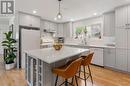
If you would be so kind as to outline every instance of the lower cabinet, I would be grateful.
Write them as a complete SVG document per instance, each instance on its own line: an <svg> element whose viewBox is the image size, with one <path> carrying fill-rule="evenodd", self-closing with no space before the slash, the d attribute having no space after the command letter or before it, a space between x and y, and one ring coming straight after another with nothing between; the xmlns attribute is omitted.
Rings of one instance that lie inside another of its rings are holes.
<svg viewBox="0 0 130 86"><path fill-rule="evenodd" d="M116 51L116 69L118 69L124 71L128 71L128 63L127 60L128 62L127 55L128 57L127 53L127 49L123 49L117 48Z"/></svg>
<svg viewBox="0 0 130 86"><path fill-rule="evenodd" d="M94 52L94 55L92 59L92 64L99 65L100 66L104 66L103 63L103 49L101 48L89 48L91 49L89 50Z"/></svg>
<svg viewBox="0 0 130 86"><path fill-rule="evenodd" d="M111 48L105 48L104 51L104 55L103 53L104 57L104 66L108 67L115 68L115 62L116 60L115 61L116 57L115 59L116 55L115 52L116 54L115 49Z"/></svg>
<svg viewBox="0 0 130 86"><path fill-rule="evenodd" d="M130 50L128 50L128 72L130 72Z"/></svg>

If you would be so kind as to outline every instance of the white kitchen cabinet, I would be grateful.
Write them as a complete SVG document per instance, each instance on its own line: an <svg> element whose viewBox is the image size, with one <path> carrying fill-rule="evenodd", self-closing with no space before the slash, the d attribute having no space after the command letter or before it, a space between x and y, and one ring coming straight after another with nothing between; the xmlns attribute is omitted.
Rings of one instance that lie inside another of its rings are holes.
<svg viewBox="0 0 130 86"><path fill-rule="evenodd" d="M103 35L106 36L115 36L115 12L108 12L110 13L105 13L103 17L104 25L103 24L104 28Z"/></svg>
<svg viewBox="0 0 130 86"><path fill-rule="evenodd" d="M52 22L50 22L49 25L49 31L51 32L55 32L57 28L57 24Z"/></svg>
<svg viewBox="0 0 130 86"><path fill-rule="evenodd" d="M99 65L99 66L103 66L103 49L99 48L89 48L91 49L89 50L94 52L94 55L92 59L92 64Z"/></svg>
<svg viewBox="0 0 130 86"><path fill-rule="evenodd" d="M115 55L116 57L115 52L116 54L115 49L105 48L104 51L104 55L103 53L104 59L103 57L104 62L103 60L104 64L103 62L104 66L108 67L115 68L115 60L116 62L115 58L116 59Z"/></svg>
<svg viewBox="0 0 130 86"><path fill-rule="evenodd" d="M42 21L44 22L43 25L44 25L44 29L49 30L49 22L47 21Z"/></svg>
<svg viewBox="0 0 130 86"><path fill-rule="evenodd" d="M130 60L129 61L130 57L129 51L130 47L130 5L125 5L127 6L120 7L116 9L116 16L115 14L116 18L116 68L121 70L130 72L129 66Z"/></svg>
<svg viewBox="0 0 130 86"><path fill-rule="evenodd" d="M116 29L116 48L120 48L127 49L127 30L125 29Z"/></svg>
<svg viewBox="0 0 130 86"><path fill-rule="evenodd" d="M44 21L44 29L45 29L49 32L55 32L57 28L57 24L52 22L46 21Z"/></svg>
<svg viewBox="0 0 130 86"><path fill-rule="evenodd" d="M127 49L130 49L130 29L127 29Z"/></svg>
<svg viewBox="0 0 130 86"><path fill-rule="evenodd" d="M27 26L36 27L40 28L40 17L30 15L22 13L19 13L19 25Z"/></svg>
<svg viewBox="0 0 130 86"><path fill-rule="evenodd" d="M63 28L64 30L63 24L58 24L56 32L56 37L63 37L64 36L63 33Z"/></svg>
<svg viewBox="0 0 130 86"><path fill-rule="evenodd" d="M130 27L130 5L128 5L128 19L127 17L128 21L127 19L128 23L129 29Z"/></svg>
<svg viewBox="0 0 130 86"><path fill-rule="evenodd" d="M127 65L128 67L127 60L127 49L121 49L117 48L116 51L116 69L123 70L123 71L127 71Z"/></svg>
<svg viewBox="0 0 130 86"><path fill-rule="evenodd" d="M63 27L64 25L63 33L65 38L71 38L72 36L72 22L66 22L68 23L64 23L64 24Z"/></svg>
<svg viewBox="0 0 130 86"><path fill-rule="evenodd" d="M128 51L128 72L130 72L130 48Z"/></svg>
<svg viewBox="0 0 130 86"><path fill-rule="evenodd" d="M116 20L116 28L125 28L127 23L127 19L128 11L128 6L125 6L117 8L115 12Z"/></svg>

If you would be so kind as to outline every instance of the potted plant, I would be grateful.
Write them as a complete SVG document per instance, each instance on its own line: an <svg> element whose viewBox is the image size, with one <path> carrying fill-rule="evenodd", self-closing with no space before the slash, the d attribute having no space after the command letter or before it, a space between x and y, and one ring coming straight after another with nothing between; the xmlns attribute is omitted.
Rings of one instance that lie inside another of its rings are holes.
<svg viewBox="0 0 130 86"><path fill-rule="evenodd" d="M4 54L4 58L5 66L6 70L9 70L15 67L15 61L14 61L16 57L15 52L16 48L14 46L16 42L16 40L12 38L12 31L11 31L4 33L5 35L5 39L2 43L3 48L4 46L4 52L5 50Z"/></svg>

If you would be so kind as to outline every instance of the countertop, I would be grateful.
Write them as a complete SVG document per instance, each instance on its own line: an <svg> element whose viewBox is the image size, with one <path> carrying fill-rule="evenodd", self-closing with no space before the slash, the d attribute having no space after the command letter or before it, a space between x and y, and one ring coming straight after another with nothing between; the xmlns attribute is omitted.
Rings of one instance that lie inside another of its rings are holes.
<svg viewBox="0 0 130 86"><path fill-rule="evenodd" d="M115 48L115 46L102 44L86 44L88 45L83 44L73 43L65 43L62 45L73 46L83 47L94 48ZM44 45L52 46L54 44L52 43L45 43L41 44L41 46L46 46Z"/></svg>
<svg viewBox="0 0 130 86"><path fill-rule="evenodd" d="M24 52L28 54L28 55L34 57L32 58L37 58L49 64L57 62L61 60L66 59L70 57L71 57L82 54L82 53L89 52L89 49L77 48L70 47L66 46L62 46L64 47L60 49L62 50L56 51L53 47L49 48L40 49L36 50L26 51Z"/></svg>
<svg viewBox="0 0 130 86"><path fill-rule="evenodd" d="M64 43L64 45L75 46L84 47L97 48L115 48L115 46L113 46L102 44L86 44L88 45L82 44L70 43Z"/></svg>

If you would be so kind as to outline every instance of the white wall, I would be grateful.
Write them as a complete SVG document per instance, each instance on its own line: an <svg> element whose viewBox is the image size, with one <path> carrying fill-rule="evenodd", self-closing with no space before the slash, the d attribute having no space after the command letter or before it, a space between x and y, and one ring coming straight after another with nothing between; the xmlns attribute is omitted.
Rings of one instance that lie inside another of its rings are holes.
<svg viewBox="0 0 130 86"><path fill-rule="evenodd" d="M5 38L4 33L8 31L9 31L9 19L0 19L0 54L3 54L3 48L1 43L4 39Z"/></svg>

